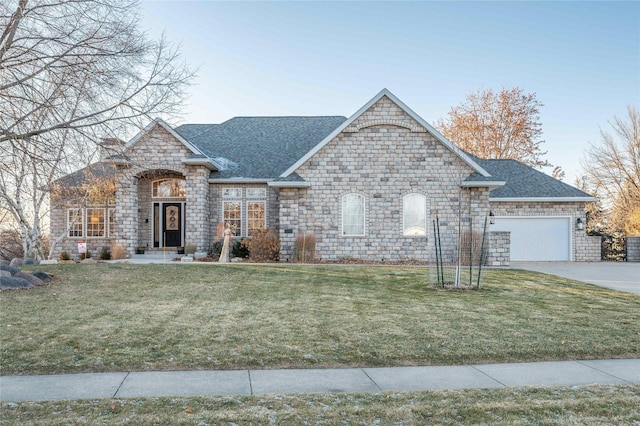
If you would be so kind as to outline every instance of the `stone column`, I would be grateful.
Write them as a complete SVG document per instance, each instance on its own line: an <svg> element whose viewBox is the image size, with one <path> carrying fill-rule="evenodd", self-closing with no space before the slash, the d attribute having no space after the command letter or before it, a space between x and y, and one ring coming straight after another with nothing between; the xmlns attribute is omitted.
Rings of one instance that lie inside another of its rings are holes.
<svg viewBox="0 0 640 426"><path fill-rule="evenodd" d="M115 240L117 245L121 245L129 255L134 254L138 239L138 231L137 227L138 217L137 179L131 170L121 169L118 174L118 183L116 193L116 233Z"/></svg>
<svg viewBox="0 0 640 426"><path fill-rule="evenodd" d="M280 261L285 262L292 259L296 235L299 231L298 190L291 188L282 188L280 191L280 204L279 219L280 225L279 232L279 236L281 244L280 255Z"/></svg>
<svg viewBox="0 0 640 426"><path fill-rule="evenodd" d="M209 197L209 187L208 178L210 174L209 170L203 166L188 166L186 174L186 204L185 215L186 221L185 240L185 244L195 244L198 250L207 250L211 242L209 212L210 212Z"/></svg>

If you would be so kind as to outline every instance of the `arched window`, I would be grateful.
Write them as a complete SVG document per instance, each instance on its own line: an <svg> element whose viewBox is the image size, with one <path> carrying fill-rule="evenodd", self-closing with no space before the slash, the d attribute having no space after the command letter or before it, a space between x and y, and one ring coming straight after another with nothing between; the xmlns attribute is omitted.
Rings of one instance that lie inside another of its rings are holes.
<svg viewBox="0 0 640 426"><path fill-rule="evenodd" d="M404 196L403 201L403 236L422 236L426 235L426 210L426 196L418 193L411 193Z"/></svg>
<svg viewBox="0 0 640 426"><path fill-rule="evenodd" d="M172 178L157 180L152 183L152 197L156 198L179 197L186 197L186 182L184 179Z"/></svg>
<svg viewBox="0 0 640 426"><path fill-rule="evenodd" d="M359 194L351 193L353 194L347 194L342 197L342 235L347 236L365 236L365 197Z"/></svg>

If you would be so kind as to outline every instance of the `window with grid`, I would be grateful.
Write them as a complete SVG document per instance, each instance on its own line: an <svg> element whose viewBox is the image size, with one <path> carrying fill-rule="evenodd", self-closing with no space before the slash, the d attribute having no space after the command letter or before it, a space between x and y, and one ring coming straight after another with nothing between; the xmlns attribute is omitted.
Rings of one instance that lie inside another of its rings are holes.
<svg viewBox="0 0 640 426"><path fill-rule="evenodd" d="M247 236L253 236L257 230L261 230L266 228L266 203L263 201L247 201Z"/></svg>
<svg viewBox="0 0 640 426"><path fill-rule="evenodd" d="M105 237L105 209L99 208L86 208L87 226L87 238L96 237Z"/></svg>
<svg viewBox="0 0 640 426"><path fill-rule="evenodd" d="M242 203L239 199L235 201L223 201L223 221L226 225L231 226L234 232L234 236L242 236L242 211L241 207Z"/></svg>
<svg viewBox="0 0 640 426"><path fill-rule="evenodd" d="M69 209L67 216L67 225L68 233L69 237L84 237L83 231L84 227L83 216L83 209Z"/></svg>

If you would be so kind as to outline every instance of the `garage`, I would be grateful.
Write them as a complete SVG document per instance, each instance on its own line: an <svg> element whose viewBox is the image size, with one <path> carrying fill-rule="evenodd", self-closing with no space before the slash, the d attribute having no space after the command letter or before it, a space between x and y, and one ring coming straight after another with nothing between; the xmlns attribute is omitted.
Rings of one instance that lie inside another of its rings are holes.
<svg viewBox="0 0 640 426"><path fill-rule="evenodd" d="M495 223L491 225L491 231L507 231L511 232L510 243L510 255L511 261L571 261L571 234L570 230L571 218L567 217L495 217Z"/></svg>

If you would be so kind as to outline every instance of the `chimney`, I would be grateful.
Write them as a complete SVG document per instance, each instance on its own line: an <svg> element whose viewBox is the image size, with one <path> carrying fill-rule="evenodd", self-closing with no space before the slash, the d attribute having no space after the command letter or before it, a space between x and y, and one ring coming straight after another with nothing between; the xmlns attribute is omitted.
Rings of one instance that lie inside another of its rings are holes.
<svg viewBox="0 0 640 426"><path fill-rule="evenodd" d="M99 161L105 161L109 157L117 155L122 154L125 144L125 142L118 138L103 138L99 146L99 155L100 153Z"/></svg>

